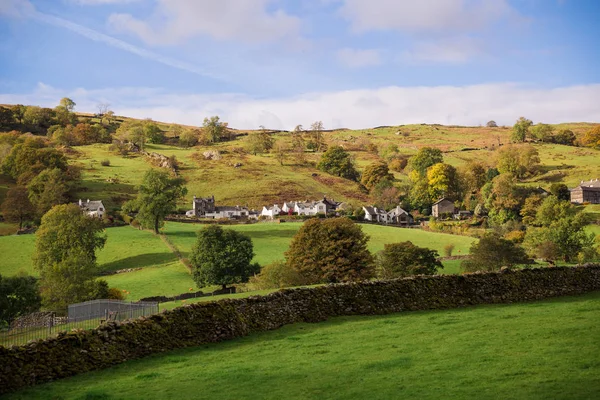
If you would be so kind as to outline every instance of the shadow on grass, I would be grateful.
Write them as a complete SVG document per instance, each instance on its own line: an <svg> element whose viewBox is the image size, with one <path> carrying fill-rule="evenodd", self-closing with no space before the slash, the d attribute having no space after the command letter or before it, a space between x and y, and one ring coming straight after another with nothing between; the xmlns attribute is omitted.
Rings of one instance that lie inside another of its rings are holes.
<svg viewBox="0 0 600 400"><path fill-rule="evenodd" d="M155 266L166 264L176 261L177 257L171 253L148 253L125 258L108 263L103 264L99 267L102 272L111 271L128 268L135 268Z"/></svg>

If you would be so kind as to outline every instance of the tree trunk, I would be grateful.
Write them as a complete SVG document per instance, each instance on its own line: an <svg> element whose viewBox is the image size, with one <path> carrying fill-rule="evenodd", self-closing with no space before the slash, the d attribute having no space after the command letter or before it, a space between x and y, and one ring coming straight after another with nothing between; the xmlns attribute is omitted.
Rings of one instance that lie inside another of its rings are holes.
<svg viewBox="0 0 600 400"><path fill-rule="evenodd" d="M155 234L159 235L159 218L157 217L156 216L155 221L154 228Z"/></svg>

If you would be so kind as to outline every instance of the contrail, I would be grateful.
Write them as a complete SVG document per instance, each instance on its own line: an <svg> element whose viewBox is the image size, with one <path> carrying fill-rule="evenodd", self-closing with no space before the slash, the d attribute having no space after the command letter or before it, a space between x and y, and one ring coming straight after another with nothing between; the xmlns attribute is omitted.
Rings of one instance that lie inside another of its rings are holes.
<svg viewBox="0 0 600 400"><path fill-rule="evenodd" d="M42 22L67 29L80 35L97 42L101 42L113 47L120 49L150 60L161 63L168 66L199 75L216 79L223 81L229 80L221 75L206 71L191 64L167 57L161 55L136 46L75 23L64 19L39 12L36 10L27 14L33 18Z"/></svg>

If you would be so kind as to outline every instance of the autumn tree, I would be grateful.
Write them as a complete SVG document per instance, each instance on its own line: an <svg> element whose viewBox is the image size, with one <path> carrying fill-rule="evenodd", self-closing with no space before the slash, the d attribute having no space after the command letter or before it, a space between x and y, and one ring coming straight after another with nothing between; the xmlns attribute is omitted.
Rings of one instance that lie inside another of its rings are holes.
<svg viewBox="0 0 600 400"><path fill-rule="evenodd" d="M138 195L136 199L125 203L124 209L129 212L137 212L136 218L144 227L153 229L157 235L159 232L159 228L163 226L165 217L174 211L177 203L187 192L182 178L172 178L168 172L155 169L150 169L144 176L142 183L138 189Z"/></svg>
<svg viewBox="0 0 600 400"><path fill-rule="evenodd" d="M581 140L582 144L585 146L597 149L600 149L600 125L596 125L595 127L586 132Z"/></svg>
<svg viewBox="0 0 600 400"><path fill-rule="evenodd" d="M517 219L522 206L527 196L524 190L519 187L515 177L509 174L501 174L485 185L482 189L482 193L485 203L485 207L489 212L489 220L493 223L500 224L512 219Z"/></svg>
<svg viewBox="0 0 600 400"><path fill-rule="evenodd" d="M248 135L247 140L247 147L249 152L255 155L267 152L273 148L274 140L264 127L257 131L253 132Z"/></svg>
<svg viewBox="0 0 600 400"><path fill-rule="evenodd" d="M390 162L393 159L399 154L399 149L397 145L393 143L390 143L383 147L382 147L379 153L379 156L386 161Z"/></svg>
<svg viewBox="0 0 600 400"><path fill-rule="evenodd" d="M511 141L514 143L519 143L524 142L529 133L529 130L532 125L532 121L527 119L523 117L520 117L515 124L512 131L511 136Z"/></svg>
<svg viewBox="0 0 600 400"><path fill-rule="evenodd" d="M432 199L438 199L443 197L447 197L456 201L460 196L460 184L458 174L455 168L449 164L441 163L437 163L427 169L426 175L427 179L429 194Z"/></svg>
<svg viewBox="0 0 600 400"><path fill-rule="evenodd" d="M438 255L437 251L426 248L415 246L411 241L400 242L402 243L385 244L384 249L377 254L376 261L376 268L378 277L384 279L390 279L422 274L428 275L432 275L436 274L438 269L442 269L443 265L438 259Z"/></svg>
<svg viewBox="0 0 600 400"><path fill-rule="evenodd" d="M278 140L274 143L272 151L273 152L275 157L282 167L288 156L289 148L282 140Z"/></svg>
<svg viewBox="0 0 600 400"><path fill-rule="evenodd" d="M8 190L5 199L0 207L5 220L9 222L19 222L19 229L23 228L23 222L29 220L35 216L35 209L32 203L30 202L27 188L20 186L15 186Z"/></svg>
<svg viewBox="0 0 600 400"><path fill-rule="evenodd" d="M357 281L372 278L374 274L373 259L367 247L368 241L368 236L364 234L360 226L345 218L331 218L327 219L312 219L304 223L292 240L289 248L285 254L288 265L302 276L306 284L318 283L335 283L349 281Z"/></svg>
<svg viewBox="0 0 600 400"><path fill-rule="evenodd" d="M380 161L367 166L364 171L361 178L361 182L366 188L370 190L382 180L386 180L393 181L395 176L389 172L388 165L384 162Z"/></svg>
<svg viewBox="0 0 600 400"><path fill-rule="evenodd" d="M408 166L411 171L416 171L420 176L425 176L428 168L436 164L443 162L443 156L441 150L436 148L426 147L422 147L416 154L409 158Z"/></svg>
<svg viewBox="0 0 600 400"><path fill-rule="evenodd" d="M531 138L543 142L551 142L553 137L554 132L554 128L550 125L541 123L532 127L529 132Z"/></svg>
<svg viewBox="0 0 600 400"><path fill-rule="evenodd" d="M496 271L503 267L512 267L516 265L524 265L531 264L531 260L527 256L525 250L512 241L504 239L496 233L487 233L478 241L473 243L470 248L470 256L465 260L461 262L461 266L466 272L487 271Z"/></svg>
<svg viewBox="0 0 600 400"><path fill-rule="evenodd" d="M315 151L319 152L323 149L324 145L323 133L324 127L322 121L317 121L312 123L310 128L310 132L311 138L310 145L309 147L313 148Z"/></svg>
<svg viewBox="0 0 600 400"><path fill-rule="evenodd" d="M211 285L221 285L223 289L232 284L247 282L250 276L257 274L260 270L260 265L250 262L254 256L252 241L249 236L231 229L225 229L217 225L209 225L197 233L197 240L192 250L190 261L192 268L193 279L199 287Z"/></svg>
<svg viewBox="0 0 600 400"><path fill-rule="evenodd" d="M68 194L72 186L72 181L66 171L57 168L44 170L30 181L27 187L30 201L35 207L37 216L40 217L53 207L67 202L69 198Z"/></svg>
<svg viewBox="0 0 600 400"><path fill-rule="evenodd" d="M522 222L527 225L530 225L535 223L537 212L539 208L543 201L543 199L539 194L534 194L526 198L523 206L520 211L520 214L522 218Z"/></svg>
<svg viewBox="0 0 600 400"><path fill-rule="evenodd" d="M305 141L303 137L303 129L302 125L297 125L294 129L292 133L291 132L292 140L291 150L295 157L297 164L304 164L306 161L305 151L306 147Z"/></svg>
<svg viewBox="0 0 600 400"><path fill-rule="evenodd" d="M380 180L375 186L373 186L370 192L373 203L379 208L388 210L398 205L400 196L401 194L399 189L395 186L394 186L392 181L388 179Z"/></svg>
<svg viewBox="0 0 600 400"><path fill-rule="evenodd" d="M317 167L320 170L336 176L355 181L358 180L359 175L355 167L354 162L350 154L344 150L341 146L331 146L321 157Z"/></svg>
<svg viewBox="0 0 600 400"><path fill-rule="evenodd" d="M577 139L576 135L570 130L568 129L562 129L557 133L552 136L551 140L553 143L571 146L574 145Z"/></svg>
<svg viewBox="0 0 600 400"><path fill-rule="evenodd" d="M140 121L129 120L122 123L119 127L115 133L117 139L123 142L128 142L133 144L139 148L140 150L144 150L145 143L147 138L143 123Z"/></svg>
<svg viewBox="0 0 600 400"><path fill-rule="evenodd" d="M101 220L89 217L83 213L77 205L70 204L56 206L43 216L41 224L36 234L36 248L33 259L34 266L40 272L40 289L43 302L47 308L56 309L64 309L69 304L94 299L98 294L98 287L107 283L94 280L97 269L96 251L103 248L107 238L101 234L104 228Z"/></svg>
<svg viewBox="0 0 600 400"><path fill-rule="evenodd" d="M44 169L52 169L57 168L64 171L67 170L68 164L66 157L62 152L52 148L47 148L43 140L39 138L29 138L21 143L17 143L12 147L10 152L4 159L2 163L2 168L3 172L19 182L26 184Z"/></svg>
<svg viewBox="0 0 600 400"><path fill-rule="evenodd" d="M23 124L24 122L24 115L27 108L26 106L19 104L18 104L11 107L11 111L12 111L14 117L19 124Z"/></svg>

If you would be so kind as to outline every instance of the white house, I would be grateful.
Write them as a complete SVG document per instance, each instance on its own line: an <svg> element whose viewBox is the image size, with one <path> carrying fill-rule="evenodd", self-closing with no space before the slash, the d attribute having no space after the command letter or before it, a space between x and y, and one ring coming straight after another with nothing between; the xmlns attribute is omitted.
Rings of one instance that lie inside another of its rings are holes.
<svg viewBox="0 0 600 400"><path fill-rule="evenodd" d="M281 213L282 209L276 204L272 205L274 206L268 207L264 206L260 215L264 217L271 218L273 218L277 216Z"/></svg>
<svg viewBox="0 0 600 400"><path fill-rule="evenodd" d="M294 212L300 215L313 216L319 214L327 214L327 204L323 201L318 201L316 202L295 202Z"/></svg>
<svg viewBox="0 0 600 400"><path fill-rule="evenodd" d="M383 209L379 209L373 206L363 207L365 214L365 220L374 222L407 225L413 222L413 218L408 212L404 210L399 206L387 212Z"/></svg>
<svg viewBox="0 0 600 400"><path fill-rule="evenodd" d="M392 223L402 225L408 225L414 221L413 217L406 211L399 206L398 206L388 212L389 223Z"/></svg>
<svg viewBox="0 0 600 400"><path fill-rule="evenodd" d="M295 207L295 203L293 202L284 202L282 207L281 210L285 213L294 212Z"/></svg>
<svg viewBox="0 0 600 400"><path fill-rule="evenodd" d="M249 217L249 211L247 208L238 206L217 206L213 212L208 212L203 216L206 218L211 218L216 219L225 218L234 219L245 218Z"/></svg>
<svg viewBox="0 0 600 400"><path fill-rule="evenodd" d="M378 207L367 206L363 206L363 209L365 213L365 220L375 222L380 222L387 223L388 221L388 216L386 211L381 209L376 208Z"/></svg>
<svg viewBox="0 0 600 400"><path fill-rule="evenodd" d="M77 204L83 212L85 212L88 216L102 218L106 210L102 202L103 201L90 201L89 199L85 202L80 199Z"/></svg>

